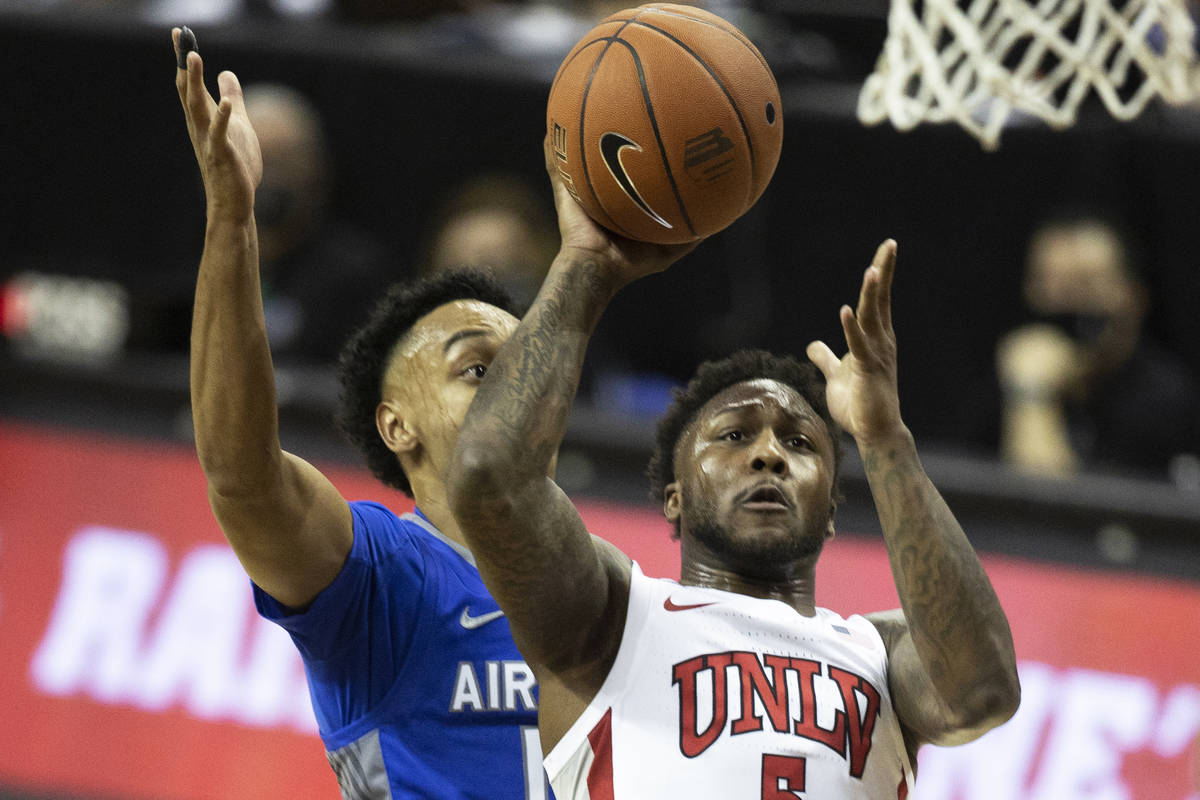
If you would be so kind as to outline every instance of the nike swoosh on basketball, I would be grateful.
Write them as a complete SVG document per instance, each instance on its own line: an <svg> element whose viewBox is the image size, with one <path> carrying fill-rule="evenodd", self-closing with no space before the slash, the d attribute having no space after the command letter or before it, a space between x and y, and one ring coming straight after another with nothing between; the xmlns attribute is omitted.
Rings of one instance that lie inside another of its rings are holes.
<svg viewBox="0 0 1200 800"><path fill-rule="evenodd" d="M708 602L692 604L675 604L669 596L665 600L663 605L664 609L670 612L684 611L711 605L716 604L713 602Z"/></svg>
<svg viewBox="0 0 1200 800"><path fill-rule="evenodd" d="M609 131L601 135L599 142L599 146L603 159L611 174L629 198L644 212L656 222L668 229L673 229L673 226L652 209L641 196L628 175L621 160L621 151L625 148L632 148L639 152L643 149L636 143L621 134Z"/></svg>
<svg viewBox="0 0 1200 800"><path fill-rule="evenodd" d="M470 616L470 606L464 608L459 620L460 625L465 629L472 630L480 627L504 615L503 610L498 610L480 615L474 617Z"/></svg>

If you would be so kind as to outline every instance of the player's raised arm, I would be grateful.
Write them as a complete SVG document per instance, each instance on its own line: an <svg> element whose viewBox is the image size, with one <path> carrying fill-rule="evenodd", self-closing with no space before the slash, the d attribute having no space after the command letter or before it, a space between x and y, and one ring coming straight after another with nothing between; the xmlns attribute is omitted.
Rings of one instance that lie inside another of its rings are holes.
<svg viewBox="0 0 1200 800"><path fill-rule="evenodd" d="M207 480L210 501L217 519L252 580L286 606L303 607L338 574L352 543L351 512L337 491L314 467L280 449L273 372L262 307L254 210L255 191L262 176L262 159L257 137L247 118L237 77L229 71L219 74L220 102L214 100L204 85L203 64L193 37L177 28L171 31L177 57L176 84L204 184L207 202L206 235L196 288L191 341L191 396L197 453Z"/></svg>
<svg viewBox="0 0 1200 800"><path fill-rule="evenodd" d="M808 355L826 376L828 405L835 419L856 440L875 501L903 611L873 616L889 651L889 677L894 703L911 747L927 742L949 745L967 742L1008 719L1018 707L1020 693L1012 639L1006 617L972 546L921 465L912 436L900 417L896 377L896 342L891 320L890 293L896 255L895 242L883 243L865 274L857 310L842 307L840 316L849 351L840 361L823 342L809 344Z"/></svg>
<svg viewBox="0 0 1200 800"><path fill-rule="evenodd" d="M474 399L461 431L448 477L450 504L489 588L509 617L515 641L537 675L543 691L559 677L579 690L583 684L597 689L619 645L628 590L629 561L618 550L590 537L569 499L549 477L576 391L588 340L607 303L622 286L641 276L661 270L694 247L651 245L616 237L594 223L567 192L548 157L563 244L534 303L511 338L499 351Z"/></svg>

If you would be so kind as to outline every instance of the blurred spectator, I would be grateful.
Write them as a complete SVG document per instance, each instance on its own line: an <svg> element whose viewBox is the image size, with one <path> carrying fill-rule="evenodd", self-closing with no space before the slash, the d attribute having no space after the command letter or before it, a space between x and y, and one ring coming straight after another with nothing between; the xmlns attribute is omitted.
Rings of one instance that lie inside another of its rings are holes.
<svg viewBox="0 0 1200 800"><path fill-rule="evenodd" d="M433 214L427 227L429 233L419 256L418 269L422 276L461 266L483 269L498 280L523 310L532 302L558 249L559 237L548 182L543 185L511 172L495 172L469 179L453 188ZM581 377L579 399L599 404L616 413L653 417L665 409L676 381L640 363L661 348L649 348L603 324L592 340ZM627 324L618 328L646 333L645 306L634 302L634 308L624 308ZM683 364L693 360L674 359Z"/></svg>
<svg viewBox="0 0 1200 800"><path fill-rule="evenodd" d="M445 269L465 266L485 269L493 274L522 308L528 306L536 294L558 248L559 237L552 208L549 203L549 187L535 187L522 176L510 173L493 173L471 179L456 187L434 214L429 227L430 233L420 264L421 274L432 274Z"/></svg>
<svg viewBox="0 0 1200 800"><path fill-rule="evenodd" d="M258 227L263 296L268 333L273 355L284 360L334 360L350 331L381 290L401 276L390 266L381 245L362 231L329 217L330 162L320 118L312 104L295 89L277 84L251 84L244 88L247 113L259 137L264 163L263 181L256 194L255 210Z"/></svg>
<svg viewBox="0 0 1200 800"><path fill-rule="evenodd" d="M263 156L263 180L257 191L255 206L263 303L272 354L278 365L333 362L352 329L385 288L405 275L396 269L384 246L365 231L330 216L331 162L322 125L314 105L296 89L277 84L250 84L243 87L247 111L257 133ZM195 288L196 264L192 262L124 281L130 288L128 321L120 343L129 351L183 353L189 347L191 306Z"/></svg>
<svg viewBox="0 0 1200 800"><path fill-rule="evenodd" d="M1173 459L1196 451L1197 418L1200 410L1196 380L1174 356L1149 337L1144 325L1149 306L1148 294L1117 228L1098 217L1077 214L1049 220L1036 231L1030 243L1023 289L1026 305L1034 320L1003 336L997 348L997 372L1002 398L1000 449L1003 459L1021 471L1065 476L1086 467L1167 477Z"/></svg>

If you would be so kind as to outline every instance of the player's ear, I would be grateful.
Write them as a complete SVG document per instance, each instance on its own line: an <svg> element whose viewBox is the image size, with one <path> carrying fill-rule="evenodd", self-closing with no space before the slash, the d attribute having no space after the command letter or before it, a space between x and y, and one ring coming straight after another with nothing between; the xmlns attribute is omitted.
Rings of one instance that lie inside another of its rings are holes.
<svg viewBox="0 0 1200 800"><path fill-rule="evenodd" d="M826 541L831 540L836 536L835 524L835 520L837 508L837 504L836 500L831 500L830 505L830 510L825 537Z"/></svg>
<svg viewBox="0 0 1200 800"><path fill-rule="evenodd" d="M410 422L404 408L394 400L384 400L376 407L375 416L377 430L388 449L397 454L412 453L419 445L419 440L416 432Z"/></svg>
<svg viewBox="0 0 1200 800"><path fill-rule="evenodd" d="M682 513L682 504L683 500L681 488L679 482L673 482L664 487L664 500L663 511L664 515L668 521L674 524L678 523Z"/></svg>

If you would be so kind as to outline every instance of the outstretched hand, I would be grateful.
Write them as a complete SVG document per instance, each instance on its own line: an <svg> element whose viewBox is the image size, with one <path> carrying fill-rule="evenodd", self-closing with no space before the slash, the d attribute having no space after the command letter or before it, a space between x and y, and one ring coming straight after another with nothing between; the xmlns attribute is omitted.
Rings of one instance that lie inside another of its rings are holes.
<svg viewBox="0 0 1200 800"><path fill-rule="evenodd" d="M861 444L885 438L903 429L899 408L897 376L897 350L891 315L891 290L896 257L896 243L890 239L880 245L870 266L864 274L857 309L852 311L849 306L842 306L839 315L849 352L840 360L823 341L815 341L807 346L807 355L825 376L827 383L826 395L830 413L838 424Z"/></svg>
<svg viewBox="0 0 1200 800"><path fill-rule="evenodd" d="M192 50L184 55L185 68L176 69L176 85L184 111L189 133L201 171L207 197L210 220L214 215L241 222L250 219L253 209L255 191L262 178L262 156L257 137L247 117L240 84L233 72L225 71L218 75L219 102L215 101L204 85L203 62L198 52ZM181 29L175 27L171 32L177 60L180 56Z"/></svg>
<svg viewBox="0 0 1200 800"><path fill-rule="evenodd" d="M612 232L595 222L572 196L559 172L548 136L544 143L545 165L551 181L561 237L561 250L572 249L589 252L613 269L619 285L624 285L644 276L662 271L697 247L700 241L676 245L661 245L630 239Z"/></svg>

